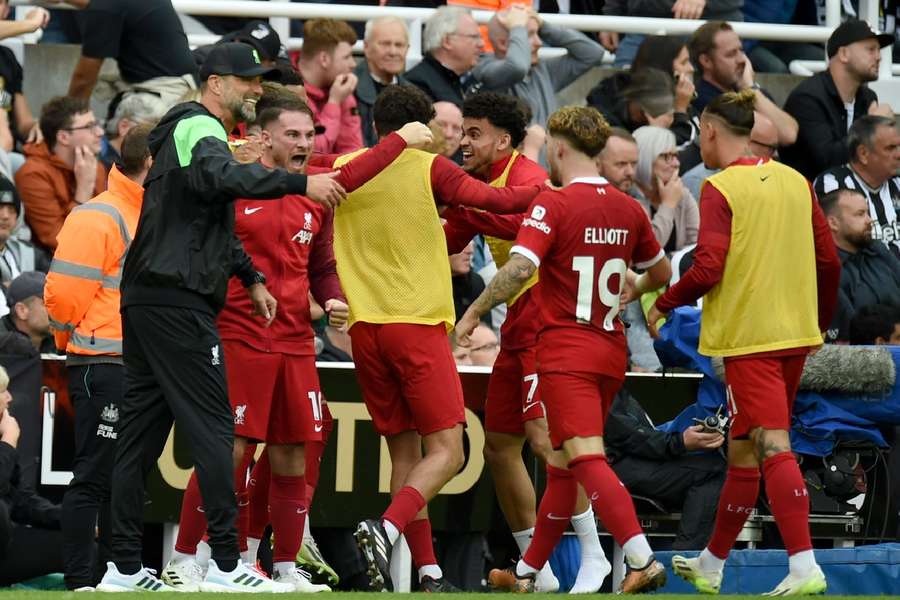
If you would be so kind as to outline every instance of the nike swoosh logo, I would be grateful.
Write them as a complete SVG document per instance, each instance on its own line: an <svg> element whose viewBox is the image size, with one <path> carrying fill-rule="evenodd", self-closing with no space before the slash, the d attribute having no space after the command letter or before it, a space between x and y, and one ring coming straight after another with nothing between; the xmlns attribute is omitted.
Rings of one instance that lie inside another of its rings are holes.
<svg viewBox="0 0 900 600"><path fill-rule="evenodd" d="M599 493L598 492L594 492L590 497L591 501L594 501L598 500L599 497Z"/></svg>
<svg viewBox="0 0 900 600"><path fill-rule="evenodd" d="M549 519L554 520L567 521L570 519L567 517L562 517L554 515L552 512L547 515Z"/></svg>
<svg viewBox="0 0 900 600"><path fill-rule="evenodd" d="M323 426L321 425L315 425L314 427L314 431L317 432L321 432L323 428Z"/></svg>
<svg viewBox="0 0 900 600"><path fill-rule="evenodd" d="M762 177L760 177L760 181L764 182L765 181L771 176L766 175L768 176Z"/></svg>
<svg viewBox="0 0 900 600"><path fill-rule="evenodd" d="M525 413L536 406L540 406L540 402L536 402L529 404L524 407L522 412Z"/></svg>
<svg viewBox="0 0 900 600"><path fill-rule="evenodd" d="M244 209L244 214L247 215L251 215L260 210L262 210L262 207L259 207L251 208L248 207Z"/></svg>

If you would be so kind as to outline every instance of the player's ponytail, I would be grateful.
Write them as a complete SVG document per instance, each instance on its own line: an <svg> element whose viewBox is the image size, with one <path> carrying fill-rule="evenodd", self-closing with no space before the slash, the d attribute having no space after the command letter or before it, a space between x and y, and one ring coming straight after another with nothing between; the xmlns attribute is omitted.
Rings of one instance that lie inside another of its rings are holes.
<svg viewBox="0 0 900 600"><path fill-rule="evenodd" d="M749 136L754 124L754 110L756 97L754 89L747 89L739 92L725 92L714 99L705 107L704 114L718 117L733 134L740 136Z"/></svg>

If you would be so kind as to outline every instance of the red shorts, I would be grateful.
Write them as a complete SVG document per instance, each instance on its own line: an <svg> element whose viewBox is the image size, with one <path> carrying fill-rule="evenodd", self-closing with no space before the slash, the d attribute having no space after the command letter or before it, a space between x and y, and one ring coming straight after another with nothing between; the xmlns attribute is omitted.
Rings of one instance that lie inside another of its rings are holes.
<svg viewBox="0 0 900 600"><path fill-rule="evenodd" d="M323 419L322 396L315 364L315 357L263 352L237 341L223 340L222 344L225 360L229 397L234 414L235 436L276 444L296 444L323 439Z"/></svg>
<svg viewBox="0 0 900 600"><path fill-rule="evenodd" d="M545 409L541 397L536 369L535 347L516 350L501 349L493 366L489 381L485 409L485 431L518 435L524 435L523 422L545 417Z"/></svg>
<svg viewBox="0 0 900 600"><path fill-rule="evenodd" d="M549 432L553 449L560 449L564 441L575 437L594 437L603 435L606 419L613 401L623 382L622 378L614 378L604 374L587 372L568 372L555 371L540 373L540 385L543 401L546 407Z"/></svg>
<svg viewBox="0 0 900 600"><path fill-rule="evenodd" d="M790 431L792 410L806 357L806 353L797 355L779 356L752 355L724 358L728 414L733 419L730 430L730 436L737 438L745 436L756 427Z"/></svg>
<svg viewBox="0 0 900 600"><path fill-rule="evenodd" d="M465 422L465 412L461 385L444 326L399 323L379 324L356 322L350 330L356 372L364 400L376 431L382 435L393 435L412 430L427 435Z"/></svg>

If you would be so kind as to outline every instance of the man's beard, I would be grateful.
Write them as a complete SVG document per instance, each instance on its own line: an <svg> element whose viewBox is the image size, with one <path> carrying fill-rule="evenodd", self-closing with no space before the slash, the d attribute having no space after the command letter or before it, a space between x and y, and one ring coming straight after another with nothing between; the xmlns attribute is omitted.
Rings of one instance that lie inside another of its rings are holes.
<svg viewBox="0 0 900 600"><path fill-rule="evenodd" d="M242 98L232 104L229 108L233 117L236 122L251 123L256 119L255 103L248 102Z"/></svg>
<svg viewBox="0 0 900 600"><path fill-rule="evenodd" d="M858 249L866 248L873 241L871 228L861 232L848 233L845 237L848 242Z"/></svg>

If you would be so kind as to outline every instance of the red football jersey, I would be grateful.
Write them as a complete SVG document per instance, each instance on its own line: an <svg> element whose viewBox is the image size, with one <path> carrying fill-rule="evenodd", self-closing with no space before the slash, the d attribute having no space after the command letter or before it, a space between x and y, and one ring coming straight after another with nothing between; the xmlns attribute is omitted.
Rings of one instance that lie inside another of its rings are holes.
<svg viewBox="0 0 900 600"><path fill-rule="evenodd" d="M637 201L618 190L601 177L576 179L562 190L543 192L533 202L522 224L511 252L521 254L539 266L540 284L537 289L542 321L538 342L540 346L553 348L553 353L543 352L539 370L582 371L608 373L618 377L624 376L626 347L619 313L620 297L626 271L629 266L645 270L663 258L664 254L653 233L649 219Z"/></svg>

